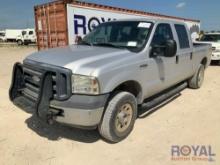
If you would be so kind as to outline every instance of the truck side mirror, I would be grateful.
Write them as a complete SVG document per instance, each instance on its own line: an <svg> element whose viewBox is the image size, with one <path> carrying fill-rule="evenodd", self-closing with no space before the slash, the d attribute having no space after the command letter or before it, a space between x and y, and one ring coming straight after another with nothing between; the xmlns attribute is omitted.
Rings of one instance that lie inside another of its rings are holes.
<svg viewBox="0 0 220 165"><path fill-rule="evenodd" d="M175 40L167 40L165 44L165 49L164 56L167 57L174 57L176 55L177 51L177 45Z"/></svg>
<svg viewBox="0 0 220 165"><path fill-rule="evenodd" d="M152 46L151 55L152 57L161 56L170 57L174 57L176 55L177 49L177 45L175 40L167 40L164 44L160 45L154 45Z"/></svg>

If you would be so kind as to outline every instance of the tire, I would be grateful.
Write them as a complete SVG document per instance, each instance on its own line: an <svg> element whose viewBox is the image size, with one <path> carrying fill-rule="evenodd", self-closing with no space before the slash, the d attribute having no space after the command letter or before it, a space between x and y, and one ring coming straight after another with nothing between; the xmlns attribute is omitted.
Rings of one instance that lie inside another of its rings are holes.
<svg viewBox="0 0 220 165"><path fill-rule="evenodd" d="M102 122L99 125L99 132L103 138L104 137L107 140L111 142L115 143L119 142L127 137L133 129L135 121L137 117L137 102L135 97L131 93L125 92L121 92L119 93L118 93L110 100L105 112Z"/></svg>
<svg viewBox="0 0 220 165"><path fill-rule="evenodd" d="M27 46L29 45L29 42L24 42L24 45Z"/></svg>
<svg viewBox="0 0 220 165"><path fill-rule="evenodd" d="M198 70L194 75L191 79L190 79L188 83L189 87L193 89L197 89L201 88L202 84L203 84L205 71L205 66L202 64L201 63Z"/></svg>
<svg viewBox="0 0 220 165"><path fill-rule="evenodd" d="M17 43L20 47L21 44L22 46L23 44L22 40L18 40Z"/></svg>

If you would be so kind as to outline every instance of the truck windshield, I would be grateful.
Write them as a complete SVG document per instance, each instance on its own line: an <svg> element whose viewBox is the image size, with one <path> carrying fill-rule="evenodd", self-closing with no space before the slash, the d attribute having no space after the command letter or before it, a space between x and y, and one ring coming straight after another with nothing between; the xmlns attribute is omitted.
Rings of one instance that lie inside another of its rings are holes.
<svg viewBox="0 0 220 165"><path fill-rule="evenodd" d="M200 40L201 41L215 42L220 42L220 34L207 34L203 36Z"/></svg>
<svg viewBox="0 0 220 165"><path fill-rule="evenodd" d="M4 38L5 34L6 33L0 33L0 36L3 36Z"/></svg>
<svg viewBox="0 0 220 165"><path fill-rule="evenodd" d="M26 35L26 31L22 31L22 35Z"/></svg>
<svg viewBox="0 0 220 165"><path fill-rule="evenodd" d="M149 33L150 35L150 30L152 27L152 23L150 22L130 21L120 21L116 22L112 22L104 23L95 28L92 32L85 36L81 42L81 44L85 44L97 46L105 46L119 48L126 48L132 51L140 51L145 45L148 39Z"/></svg>

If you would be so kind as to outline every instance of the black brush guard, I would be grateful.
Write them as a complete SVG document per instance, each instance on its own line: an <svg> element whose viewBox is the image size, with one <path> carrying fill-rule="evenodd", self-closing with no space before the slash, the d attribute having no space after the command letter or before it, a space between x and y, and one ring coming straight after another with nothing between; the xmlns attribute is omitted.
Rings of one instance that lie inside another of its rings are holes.
<svg viewBox="0 0 220 165"><path fill-rule="evenodd" d="M11 101L15 103L15 104L23 109L24 109L25 106L29 106L33 107L36 114L38 116L43 119L47 121L49 117L57 115L53 111L49 111L50 101L55 99L56 100L62 101L63 100L67 100L70 96L70 74L71 74L68 70L66 74L66 80L64 85L64 81L60 83L60 87L59 89L57 85L55 90L59 91L55 94L54 93L55 89L54 88L54 81L57 82L61 79L57 77L55 81L54 78L54 74L60 75L61 73L57 71L57 68L50 69L53 71L47 71L46 69L42 69L40 74L39 79L38 89L33 87L31 88L38 92L36 93L35 97L28 95L26 91L30 91L29 85L26 82L27 80L33 83L34 75L32 75L33 80L27 78L25 74L25 66L19 63L14 64L12 82L9 92L9 96ZM22 104L17 105L14 101L21 96L26 102L22 102ZM67 85L69 86L65 88L66 90L65 94L64 96L64 91L60 96L59 93L60 89L64 86L66 86ZM39 72L32 71L32 73L37 73ZM61 75L64 75L63 71ZM59 77L61 76L56 76Z"/></svg>

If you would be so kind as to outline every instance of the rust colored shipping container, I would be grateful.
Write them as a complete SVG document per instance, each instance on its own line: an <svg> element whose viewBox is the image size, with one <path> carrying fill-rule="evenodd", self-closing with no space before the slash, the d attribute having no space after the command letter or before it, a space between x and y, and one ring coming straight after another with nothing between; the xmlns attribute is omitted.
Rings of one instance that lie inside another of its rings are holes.
<svg viewBox="0 0 220 165"><path fill-rule="evenodd" d="M60 0L52 2L45 4L39 5L34 7L35 13L35 20L36 32L37 36L38 50L40 50L57 47L65 46L74 43L74 38L78 35L76 34L70 33L70 29L72 32L74 28L70 24L68 16L68 7L72 7L73 12L79 10L79 9L84 10L96 11L99 12L108 13L109 17L117 13L119 15L125 15L121 18L127 18L125 17L127 14L127 17L137 15L135 16L154 18L164 19L181 20L188 23L193 27L191 28L198 31L200 24L200 20L187 19L178 17L162 15L161 14L151 13L140 11L133 10L120 8L95 4L70 0ZM86 15L90 16L89 11ZM106 20L110 19L107 16ZM95 14L91 17L94 18ZM88 31L88 27L86 30Z"/></svg>
<svg viewBox="0 0 220 165"><path fill-rule="evenodd" d="M44 49L50 48L67 45L68 43L67 27L66 10L66 3L61 1L57 2L49 3L44 5L36 6L35 9L35 22L37 38L38 48L39 50Z"/></svg>

